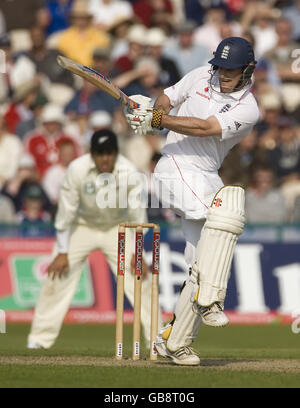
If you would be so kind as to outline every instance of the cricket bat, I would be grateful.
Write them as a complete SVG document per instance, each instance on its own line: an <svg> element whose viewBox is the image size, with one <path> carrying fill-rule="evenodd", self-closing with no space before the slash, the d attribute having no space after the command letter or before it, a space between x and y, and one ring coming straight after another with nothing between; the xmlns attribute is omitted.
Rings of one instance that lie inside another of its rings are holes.
<svg viewBox="0 0 300 408"><path fill-rule="evenodd" d="M109 94L114 98L120 101L124 105L131 109L139 108L140 105L132 100L115 85L107 78L101 74L89 67L80 64L72 60L62 56L58 56L57 59L58 64L63 68L68 70L80 76L100 89L105 92Z"/></svg>

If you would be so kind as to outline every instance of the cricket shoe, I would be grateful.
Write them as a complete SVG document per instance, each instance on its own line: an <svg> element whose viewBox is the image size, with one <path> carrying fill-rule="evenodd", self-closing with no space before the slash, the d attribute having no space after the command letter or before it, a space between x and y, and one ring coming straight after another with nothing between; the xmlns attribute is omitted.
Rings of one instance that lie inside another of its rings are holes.
<svg viewBox="0 0 300 408"><path fill-rule="evenodd" d="M43 347L39 344L33 341L28 341L27 345L27 349L43 349Z"/></svg>
<svg viewBox="0 0 300 408"><path fill-rule="evenodd" d="M173 352L167 348L167 340L163 336L171 330L172 326L173 325L169 324L163 328L157 336L156 339L155 349L159 355L163 357L172 359L176 365L200 365L200 359L196 352L190 347L185 346L180 348L174 352Z"/></svg>
<svg viewBox="0 0 300 408"><path fill-rule="evenodd" d="M170 356L174 363L178 365L182 365L195 366L200 365L200 358L196 352L190 347L186 346L184 346L173 352L172 353L169 349L168 352L172 354Z"/></svg>
<svg viewBox="0 0 300 408"><path fill-rule="evenodd" d="M199 306L199 310L203 323L209 326L217 327L221 327L226 326L229 322L229 320L223 311L222 307L219 302L216 302L209 306Z"/></svg>

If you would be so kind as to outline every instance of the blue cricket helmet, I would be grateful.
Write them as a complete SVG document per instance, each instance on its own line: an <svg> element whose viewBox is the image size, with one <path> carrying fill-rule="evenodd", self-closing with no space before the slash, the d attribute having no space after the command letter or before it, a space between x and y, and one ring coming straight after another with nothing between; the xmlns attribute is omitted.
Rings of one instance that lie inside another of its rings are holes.
<svg viewBox="0 0 300 408"><path fill-rule="evenodd" d="M249 41L243 38L239 37L228 37L221 41L216 50L213 57L208 63L213 65L215 67L221 67L231 69L233 69L247 66L251 63L256 63L253 48Z"/></svg>

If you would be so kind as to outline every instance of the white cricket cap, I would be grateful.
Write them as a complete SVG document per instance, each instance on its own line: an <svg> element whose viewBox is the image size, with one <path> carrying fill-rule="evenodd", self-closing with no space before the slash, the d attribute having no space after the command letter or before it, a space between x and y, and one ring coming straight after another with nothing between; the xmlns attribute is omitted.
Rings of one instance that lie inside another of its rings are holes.
<svg viewBox="0 0 300 408"><path fill-rule="evenodd" d="M51 122L57 122L63 124L64 124L65 118L62 107L59 106L54 104L47 104L44 108L41 115L41 121L42 123Z"/></svg>
<svg viewBox="0 0 300 408"><path fill-rule="evenodd" d="M36 165L34 158L29 154L26 153L22 155L19 161L18 168L34 168Z"/></svg>
<svg viewBox="0 0 300 408"><path fill-rule="evenodd" d="M129 28L127 36L127 40L130 42L139 43L137 44L145 45L146 43L147 30L144 25L139 24L135 24Z"/></svg>
<svg viewBox="0 0 300 408"><path fill-rule="evenodd" d="M90 116L89 121L89 125L93 128L99 128L101 127L105 128L107 127L111 127L112 123L112 119L111 115L108 112L100 110L98 111L94 111Z"/></svg>
<svg viewBox="0 0 300 408"><path fill-rule="evenodd" d="M146 37L146 44L150 46L163 46L165 43L167 39L167 38L164 32L159 28L152 28L148 30Z"/></svg>
<svg viewBox="0 0 300 408"><path fill-rule="evenodd" d="M263 94L259 97L259 101L261 105L264 109L274 109L278 110L281 108L282 104L280 98L280 97L277 92L275 92L271 91Z"/></svg>

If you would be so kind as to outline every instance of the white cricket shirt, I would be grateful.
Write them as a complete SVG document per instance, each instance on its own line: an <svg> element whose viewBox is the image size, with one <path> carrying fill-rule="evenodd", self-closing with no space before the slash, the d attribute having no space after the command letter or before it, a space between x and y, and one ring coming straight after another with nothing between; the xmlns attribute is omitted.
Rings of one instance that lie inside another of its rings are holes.
<svg viewBox="0 0 300 408"><path fill-rule="evenodd" d="M204 171L217 171L220 167L229 150L242 139L249 134L252 130L259 117L259 110L255 99L250 91L251 85L246 86L241 90L233 93L227 94L215 92L209 85L211 65L195 69L185 76L176 84L164 90L164 93L168 96L173 107L177 107L181 105L176 116L196 117L204 120L214 115L218 120L222 129L222 134L214 136L203 137L187 136L173 131L169 131L165 145L161 152L166 155L171 155L175 157L177 162L200 169Z"/></svg>

